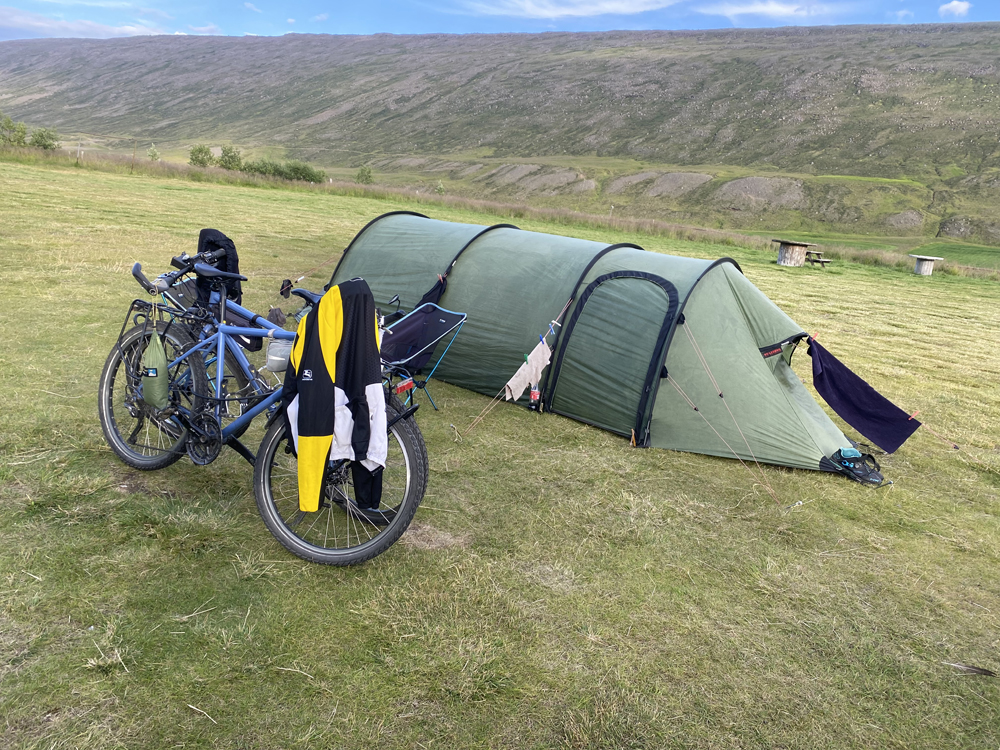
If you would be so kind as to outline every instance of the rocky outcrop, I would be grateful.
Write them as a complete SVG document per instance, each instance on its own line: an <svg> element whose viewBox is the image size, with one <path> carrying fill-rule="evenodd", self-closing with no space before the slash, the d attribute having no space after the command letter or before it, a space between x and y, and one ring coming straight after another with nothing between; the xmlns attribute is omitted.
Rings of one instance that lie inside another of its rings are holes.
<svg viewBox="0 0 1000 750"><path fill-rule="evenodd" d="M646 190L644 194L651 197L659 197L676 198L697 188L713 179L713 175L697 173L668 173L657 178L655 182Z"/></svg>
<svg viewBox="0 0 1000 750"><path fill-rule="evenodd" d="M712 199L723 207L738 210L757 211L776 208L797 209L805 208L807 204L802 181L789 178L747 177L730 181L718 189Z"/></svg>
<svg viewBox="0 0 1000 750"><path fill-rule="evenodd" d="M908 230L919 228L923 225L923 216L919 211L911 209L903 212L891 215L886 218L886 223L895 229Z"/></svg>

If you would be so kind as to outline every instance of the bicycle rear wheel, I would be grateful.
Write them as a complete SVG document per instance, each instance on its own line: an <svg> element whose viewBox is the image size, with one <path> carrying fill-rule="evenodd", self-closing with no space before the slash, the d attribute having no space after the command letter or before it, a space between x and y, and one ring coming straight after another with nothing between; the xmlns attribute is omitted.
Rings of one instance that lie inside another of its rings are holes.
<svg viewBox="0 0 1000 750"><path fill-rule="evenodd" d="M269 429L258 451L254 474L254 488L258 509L267 528L287 550L304 559L323 564L343 566L366 561L385 551L400 537L409 525L423 496L426 485L426 449L418 427L412 418L397 421L389 428L388 451L383 477L382 512L375 514L357 509L349 461L333 461L328 464L320 506L317 512L310 513L299 510L297 461L284 418L278 418ZM388 422L392 421L399 413L390 403L387 407Z"/></svg>
<svg viewBox="0 0 1000 750"><path fill-rule="evenodd" d="M141 394L142 355L152 335L152 325L135 327L126 332L109 354L101 375L98 392L98 415L105 438L111 448L123 462L139 470L157 470L173 464L184 454L188 431L176 414L180 407L191 413L197 413L207 386L204 365L201 357L193 356L169 369L170 401L166 409L157 410L143 401ZM173 361L194 343L180 327L161 321L156 324L156 331L162 336L168 361Z"/></svg>

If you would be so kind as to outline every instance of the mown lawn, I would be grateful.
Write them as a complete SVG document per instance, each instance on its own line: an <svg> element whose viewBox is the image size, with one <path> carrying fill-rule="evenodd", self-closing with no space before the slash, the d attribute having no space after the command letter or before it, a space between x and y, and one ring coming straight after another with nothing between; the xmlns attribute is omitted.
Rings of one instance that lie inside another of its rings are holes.
<svg viewBox="0 0 1000 750"><path fill-rule="evenodd" d="M279 283L334 257L370 218L405 205L389 202L0 163L0 393L0 747L547 748L918 748L995 747L1000 743L1000 692L995 678L968 674L948 663L1000 669L998 474L1000 463L996 282L839 263L826 270L778 268L769 253L585 229L553 231L706 258L734 254L748 276L798 322L877 387L963 448L958 452L922 429L883 465L894 486L874 491L827 474L767 468L778 506L736 461L630 447L619 438L561 418L502 406L462 441L457 437L488 400L441 383L433 387L441 411L419 410L432 464L428 496L403 541L368 565L344 570L310 565L291 557L269 536L255 512L249 467L231 452L205 469L183 462L149 475L129 470L105 447L95 412L97 377L137 288L127 269L138 259L149 273L166 269L170 255L194 249L199 228L215 226L237 241L251 308L288 303L275 295ZM489 224L497 219L423 206L433 217ZM330 264L309 276L315 289L329 277ZM803 352L794 363L807 380L809 361Z"/></svg>

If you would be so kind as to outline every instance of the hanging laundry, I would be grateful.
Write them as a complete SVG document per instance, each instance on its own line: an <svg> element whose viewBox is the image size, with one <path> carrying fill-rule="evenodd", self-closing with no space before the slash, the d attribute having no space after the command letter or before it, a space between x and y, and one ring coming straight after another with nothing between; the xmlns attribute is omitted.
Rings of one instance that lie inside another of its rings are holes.
<svg viewBox="0 0 1000 750"><path fill-rule="evenodd" d="M329 460L346 459L352 461L357 504L361 508L378 508L381 494L381 471L385 464L387 449L387 424L378 345L378 332L374 300L364 279L353 279L330 288L311 312L300 321L286 373L283 400L298 459L299 504L302 512L318 511L326 465Z"/></svg>
<svg viewBox="0 0 1000 750"><path fill-rule="evenodd" d="M812 359L813 381L816 390L836 413L859 432L887 453L894 453L922 424L883 396L810 337L808 352Z"/></svg>
<svg viewBox="0 0 1000 750"><path fill-rule="evenodd" d="M517 400L529 386L539 383L542 371L550 363L551 351L545 341L541 341L526 358L526 360L515 373L513 377L505 384L505 400Z"/></svg>

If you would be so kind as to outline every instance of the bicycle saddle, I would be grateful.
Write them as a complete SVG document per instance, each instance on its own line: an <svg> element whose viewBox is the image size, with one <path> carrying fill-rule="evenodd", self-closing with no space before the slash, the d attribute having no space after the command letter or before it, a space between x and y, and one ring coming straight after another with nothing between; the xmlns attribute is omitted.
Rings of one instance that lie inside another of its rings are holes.
<svg viewBox="0 0 1000 750"><path fill-rule="evenodd" d="M222 280L231 280L248 281L247 277L239 274L226 272L204 263L195 263L194 270L197 275L207 278L216 278Z"/></svg>

